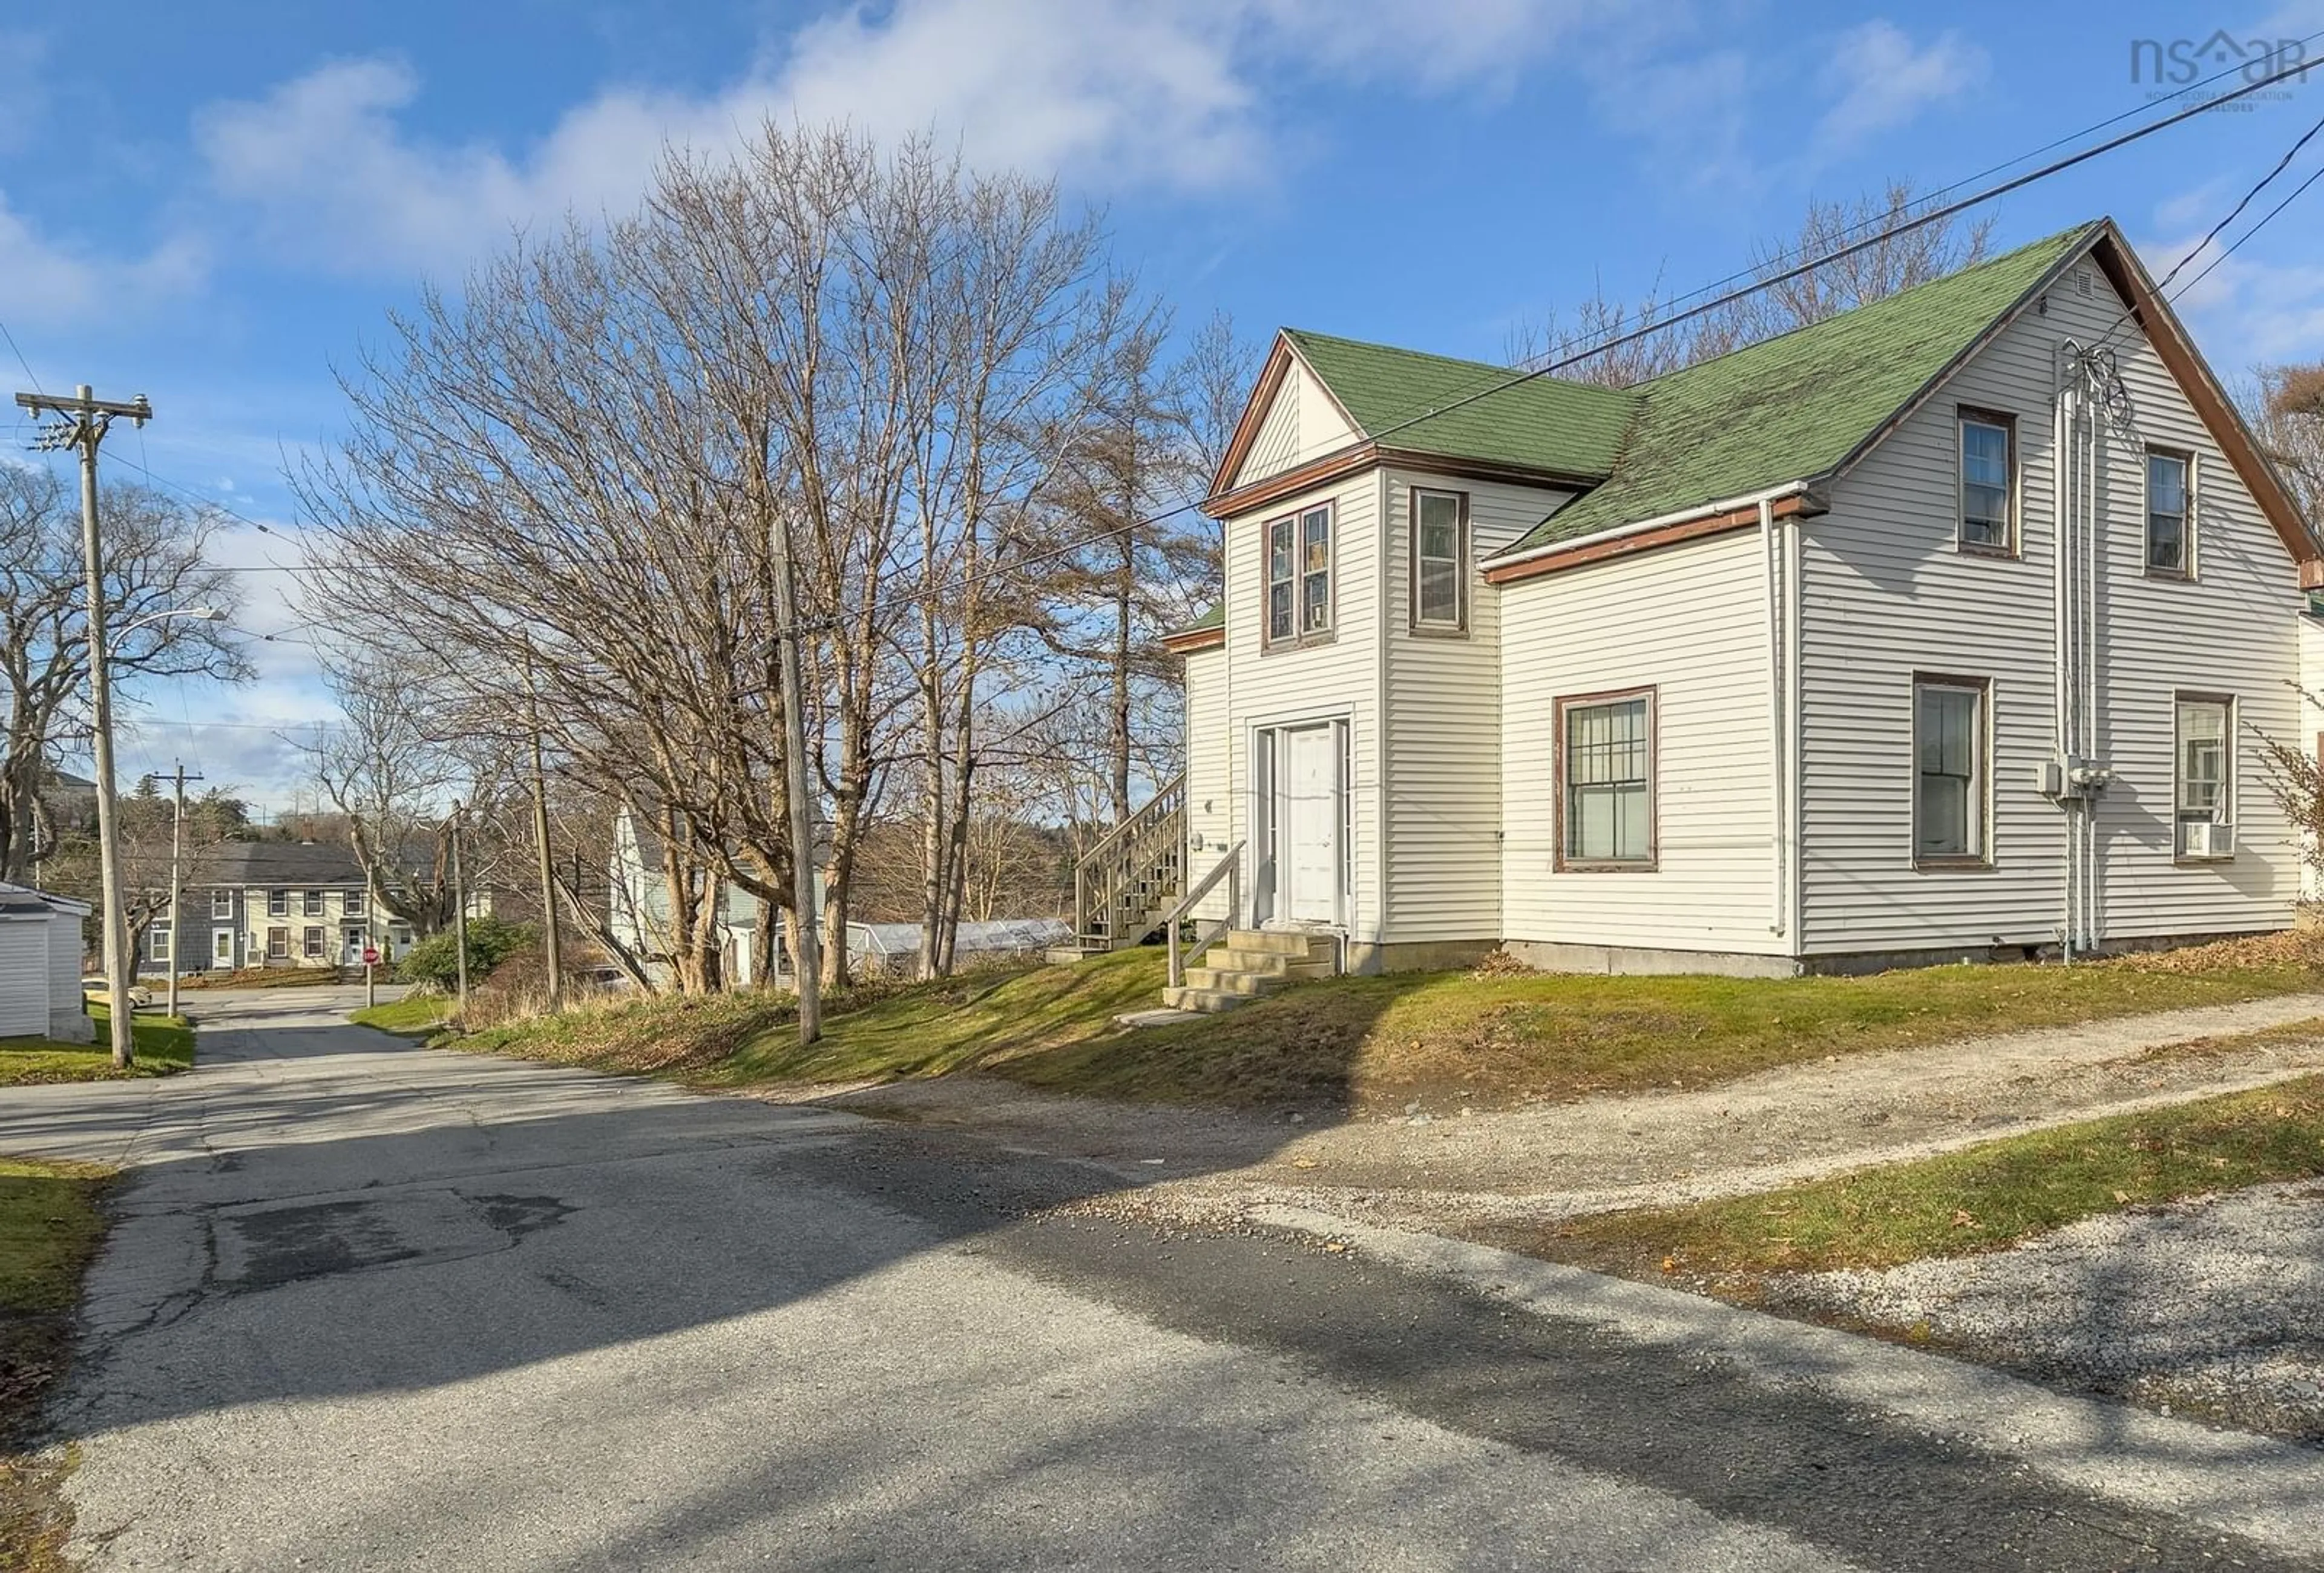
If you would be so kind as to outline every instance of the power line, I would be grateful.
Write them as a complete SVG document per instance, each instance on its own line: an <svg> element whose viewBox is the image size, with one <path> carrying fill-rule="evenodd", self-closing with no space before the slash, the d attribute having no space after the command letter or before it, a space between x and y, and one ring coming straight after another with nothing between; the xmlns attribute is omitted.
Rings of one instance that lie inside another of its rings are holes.
<svg viewBox="0 0 2324 1573"><path fill-rule="evenodd" d="M2292 163L2301 151L2320 132L2324 132L2324 117L2320 119L2294 142L2272 169L2244 193L2232 208L2164 276L2156 286L2158 291L2166 291L2181 272L2190 264L2244 212L2250 203Z"/></svg>
<svg viewBox="0 0 2324 1573"><path fill-rule="evenodd" d="M2217 267L2324 176L2324 166L2319 166L2257 221L2214 257L2181 288L2181 297L2190 291Z"/></svg>
<svg viewBox="0 0 2324 1573"><path fill-rule="evenodd" d="M36 375L9 330L4 319L0 321L0 339L4 339L22 367L36 393L45 392Z"/></svg>

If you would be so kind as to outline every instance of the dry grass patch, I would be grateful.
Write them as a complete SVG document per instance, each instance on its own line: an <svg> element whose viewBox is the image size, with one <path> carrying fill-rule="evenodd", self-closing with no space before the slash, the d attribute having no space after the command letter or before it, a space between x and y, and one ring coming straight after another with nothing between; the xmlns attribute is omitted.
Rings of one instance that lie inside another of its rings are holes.
<svg viewBox="0 0 2324 1573"><path fill-rule="evenodd" d="M1306 982L1226 1016L1133 1031L1115 1026L1115 1015L1158 1003L1164 958L1152 948L1052 967L862 991L828 1002L825 1041L801 1050L787 995L624 998L473 1033L460 1046L715 1086L887 1079L974 1070L1060 1093L1247 1107L1486 1108L1716 1083L1812 1059L2194 1005L2219 1004L2324 986L2310 948L2246 947L2084 966L1955 966L1848 978L1753 979L1546 975L1495 963L1466 973L1416 973Z"/></svg>
<svg viewBox="0 0 2324 1573"><path fill-rule="evenodd" d="M1923 1258L1967 1255L2002 1249L2087 1217L2266 1183L2324 1175L2324 1077L2310 1077L2273 1087L2004 1138L1947 1154L1753 1195L1678 1208L1631 1210L1499 1234L1495 1241L1535 1254L1632 1276L1683 1274L1729 1289L1770 1274L1849 1268L1883 1269Z"/></svg>
<svg viewBox="0 0 2324 1573"><path fill-rule="evenodd" d="M103 1237L106 1222L101 1204L112 1173L97 1166L0 1159L0 1567L46 1572L65 1568L60 1555L72 1521L57 1494L60 1471L28 1456L46 1397L64 1369L70 1348L70 1320L83 1274Z"/></svg>

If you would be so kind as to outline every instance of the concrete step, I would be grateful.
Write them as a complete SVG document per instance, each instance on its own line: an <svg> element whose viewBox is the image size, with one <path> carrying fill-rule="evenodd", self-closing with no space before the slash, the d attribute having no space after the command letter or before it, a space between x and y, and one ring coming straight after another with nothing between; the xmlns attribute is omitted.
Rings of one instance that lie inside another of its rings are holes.
<svg viewBox="0 0 2324 1573"><path fill-rule="evenodd" d="M1165 1004L1174 1009L1210 1013L1222 1013L1250 1003L1252 996L1188 985L1182 987L1166 987L1162 994Z"/></svg>
<svg viewBox="0 0 2324 1573"><path fill-rule="evenodd" d="M1337 943L1334 936L1294 930L1234 929L1225 933L1224 943L1231 950L1245 954L1279 955L1293 962L1321 962L1328 966L1337 959Z"/></svg>
<svg viewBox="0 0 2324 1573"><path fill-rule="evenodd" d="M1235 968L1198 966L1185 968L1186 985L1197 989L1231 993L1249 997L1258 997L1279 989L1286 980L1281 974L1243 970Z"/></svg>

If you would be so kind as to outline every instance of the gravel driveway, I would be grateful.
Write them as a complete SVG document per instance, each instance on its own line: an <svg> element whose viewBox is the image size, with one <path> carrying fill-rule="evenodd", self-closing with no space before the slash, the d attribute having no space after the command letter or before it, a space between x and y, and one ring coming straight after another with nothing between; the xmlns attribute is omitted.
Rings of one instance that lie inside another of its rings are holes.
<svg viewBox="0 0 2324 1573"><path fill-rule="evenodd" d="M1912 1263L1894 1270L1792 1275L1770 1282L1766 1294L1773 1308L1926 1337L1932 1344L2070 1390L2126 1397L2169 1415L2175 1411L2314 1442L2324 1442L2324 1185L2306 1180L2088 1220L1998 1254Z"/></svg>

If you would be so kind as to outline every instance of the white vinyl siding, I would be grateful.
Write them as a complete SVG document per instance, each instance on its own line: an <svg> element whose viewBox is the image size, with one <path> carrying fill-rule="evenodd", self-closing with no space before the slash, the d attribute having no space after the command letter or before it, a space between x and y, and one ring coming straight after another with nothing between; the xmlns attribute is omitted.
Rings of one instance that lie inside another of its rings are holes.
<svg viewBox="0 0 2324 1573"><path fill-rule="evenodd" d="M1369 942L1379 937L1382 912L1380 759L1381 514L1379 473L1361 473L1226 522L1224 528L1225 646L1192 659L1214 662L1222 700L1213 711L1226 736L1228 791L1222 806L1231 818L1220 833L1228 845L1252 836L1254 781L1250 755L1256 728L1343 719L1349 726L1349 930L1352 939ZM1327 640L1269 645L1265 637L1268 523L1326 504L1333 509L1333 627ZM1248 855L1243 894L1248 908L1265 849L1254 845Z"/></svg>
<svg viewBox="0 0 2324 1573"><path fill-rule="evenodd" d="M1355 433L1329 394L1295 356L1264 416L1232 483L1240 487L1347 446L1356 440Z"/></svg>
<svg viewBox="0 0 2324 1573"><path fill-rule="evenodd" d="M1385 679L1388 736L1386 868L1388 939L1401 943L1493 940L1502 937L1501 645L1505 592L1483 582L1472 565L1508 547L1572 495L1561 491L1392 469L1385 480L1390 519L1385 535L1391 555L1386 576L1398 600L1388 611ZM1411 627L1410 500L1416 487L1465 494L1471 544L1469 636L1451 639Z"/></svg>
<svg viewBox="0 0 2324 1573"><path fill-rule="evenodd" d="M48 920L37 917L0 920L0 1037L48 1035L51 1017Z"/></svg>
<svg viewBox="0 0 2324 1573"><path fill-rule="evenodd" d="M2110 940L2274 929L2290 922L2299 865L2289 828L2257 775L2259 749L2235 750L2238 853L2231 862L2183 865L2175 857L2175 696L2183 693L2236 694L2242 736L2295 736L2297 588L2293 563L2159 358L2104 286L2087 298L2064 286L2051 292L2046 314L2025 311L1832 488L1830 513L1804 523L1803 811L1804 937L1810 954L2055 944L2063 914L2064 814L2038 788L2054 749L2053 365L2058 342L2114 340L2135 429L2128 437L2107 431L2098 509L2104 532L2099 758L2116 775L2098 802L2102 932ZM1987 869L1917 868L1913 858L1913 675L1962 671L1994 674L1987 694L1991 798ZM1983 557L1958 551L1958 407L2015 412L2017 559ZM2196 581L2152 578L2145 570L2145 451L2153 444L2195 456L2202 573Z"/></svg>
<svg viewBox="0 0 2324 1573"><path fill-rule="evenodd" d="M1228 654L1222 647L1191 652L1184 657L1185 721L1187 744L1186 817L1189 847L1185 863L1187 889L1209 872L1236 840L1231 766ZM1227 918L1227 890L1224 882L1196 910L1204 918Z"/></svg>
<svg viewBox="0 0 2324 1573"><path fill-rule="evenodd" d="M1503 719L1504 934L1512 940L1706 952L1778 954L1788 948L1773 931L1768 665L1761 540L1748 529L1512 583L1500 590L1500 635L1505 660ZM1557 869L1556 697L1607 694L1650 687L1655 690L1655 870L1618 874Z"/></svg>

